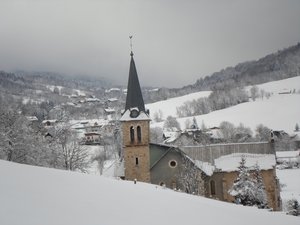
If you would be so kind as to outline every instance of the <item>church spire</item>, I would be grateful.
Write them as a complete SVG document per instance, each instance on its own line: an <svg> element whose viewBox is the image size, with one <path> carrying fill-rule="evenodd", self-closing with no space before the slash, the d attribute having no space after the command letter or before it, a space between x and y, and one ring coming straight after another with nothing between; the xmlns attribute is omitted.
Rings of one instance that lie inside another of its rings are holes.
<svg viewBox="0 0 300 225"><path fill-rule="evenodd" d="M146 112L143 98L141 90L137 72L133 56L132 45L132 36L130 36L131 53L130 54L131 58L130 62L129 75L128 81L127 92L126 102L125 111L134 108L138 108L139 111L142 112L140 111Z"/></svg>

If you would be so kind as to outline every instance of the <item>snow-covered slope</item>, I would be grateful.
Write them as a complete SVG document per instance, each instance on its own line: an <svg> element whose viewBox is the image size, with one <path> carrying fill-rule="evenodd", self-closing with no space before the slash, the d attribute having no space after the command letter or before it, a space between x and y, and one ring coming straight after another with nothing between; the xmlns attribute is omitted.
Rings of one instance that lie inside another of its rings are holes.
<svg viewBox="0 0 300 225"><path fill-rule="evenodd" d="M291 199L297 199L300 203L300 179L299 181L300 173L300 168L296 168L298 169L289 169L277 170L276 173L279 179L281 185L282 184L283 185L281 189L281 197L283 201L283 203Z"/></svg>
<svg viewBox="0 0 300 225"><path fill-rule="evenodd" d="M284 80L266 83L264 84L258 85L259 88L271 93L272 93L271 97L262 99L258 98L255 102L251 101L221 110L215 111L205 115L195 116L199 125L203 122L208 127L218 126L222 121L228 121L236 125L242 123L254 130L258 124L262 124L274 130L284 130L287 132L292 133L295 127L296 123L300 124L300 93L290 94L278 94L283 91L300 91L300 76L292 78ZM147 105L147 107L151 109L152 105L155 104L155 110L161 109L165 118L169 115L176 116L176 108L182 104L182 101L176 101L175 97L172 102L164 101ZM186 119L193 119L191 118L180 118L178 119L183 129ZM152 126L162 126L162 123L153 123ZM183 96L180 98L188 100L187 96ZM175 110L169 110L169 108L175 108Z"/></svg>
<svg viewBox="0 0 300 225"><path fill-rule="evenodd" d="M177 107L183 104L184 102L189 101L195 100L204 97L208 97L211 92L212 91L201 91L203 92L198 92L174 98L171 98L163 101L159 101L154 103L148 104L146 104L146 108L150 110L150 115L153 120L153 118L154 114L159 112L160 109L162 113L162 119L166 119L167 116L172 116L176 117L176 107Z"/></svg>
<svg viewBox="0 0 300 225"><path fill-rule="evenodd" d="M264 91L276 94L287 91L291 91L292 92L294 90L299 91L300 89L300 76L295 76L297 77L294 77L282 80L270 82L258 85L256 86L260 89L263 89Z"/></svg>
<svg viewBox="0 0 300 225"><path fill-rule="evenodd" d="M147 184L114 180L97 176L88 175L52 169L40 168L31 166L16 164L0 160L0 224L9 225L21 224L26 225L59 225L112 224L135 225L171 224L175 225L190 224L221 224L240 225L265 224L280 225L285 224L294 225L299 224L299 218L285 215L281 212L269 212L252 207L246 207L176 192Z"/></svg>

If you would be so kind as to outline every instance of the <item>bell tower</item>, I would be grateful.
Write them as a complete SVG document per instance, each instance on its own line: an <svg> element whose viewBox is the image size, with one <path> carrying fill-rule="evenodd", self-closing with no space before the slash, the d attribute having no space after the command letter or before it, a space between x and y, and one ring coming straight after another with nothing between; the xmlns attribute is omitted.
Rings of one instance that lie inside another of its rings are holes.
<svg viewBox="0 0 300 225"><path fill-rule="evenodd" d="M150 120L149 116L149 112L145 110L144 100L143 99L138 77L136 68L133 56L132 50L130 56L131 56L128 81L126 102L125 109L120 120L122 125L123 139L124 164L125 170L125 180L136 180L144 182L150 182L150 163L149 140L150 127L149 126Z"/></svg>

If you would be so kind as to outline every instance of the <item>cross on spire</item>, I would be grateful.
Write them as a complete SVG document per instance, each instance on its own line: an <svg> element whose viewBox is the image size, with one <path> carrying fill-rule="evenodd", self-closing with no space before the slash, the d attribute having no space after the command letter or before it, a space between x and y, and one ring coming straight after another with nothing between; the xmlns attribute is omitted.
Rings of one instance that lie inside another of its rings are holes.
<svg viewBox="0 0 300 225"><path fill-rule="evenodd" d="M131 51L130 55L133 56L133 50L131 49L133 49L132 45L133 47L132 42L133 35L131 35L129 36L130 40L130 45Z"/></svg>

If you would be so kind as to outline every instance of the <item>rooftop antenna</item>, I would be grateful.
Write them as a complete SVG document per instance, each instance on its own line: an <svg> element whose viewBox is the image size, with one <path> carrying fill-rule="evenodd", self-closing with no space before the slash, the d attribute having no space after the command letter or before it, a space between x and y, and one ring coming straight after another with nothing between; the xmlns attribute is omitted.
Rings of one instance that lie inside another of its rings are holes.
<svg viewBox="0 0 300 225"><path fill-rule="evenodd" d="M129 36L130 40L130 45L131 51L130 55L133 56L132 45L132 40L133 36L131 35Z"/></svg>

